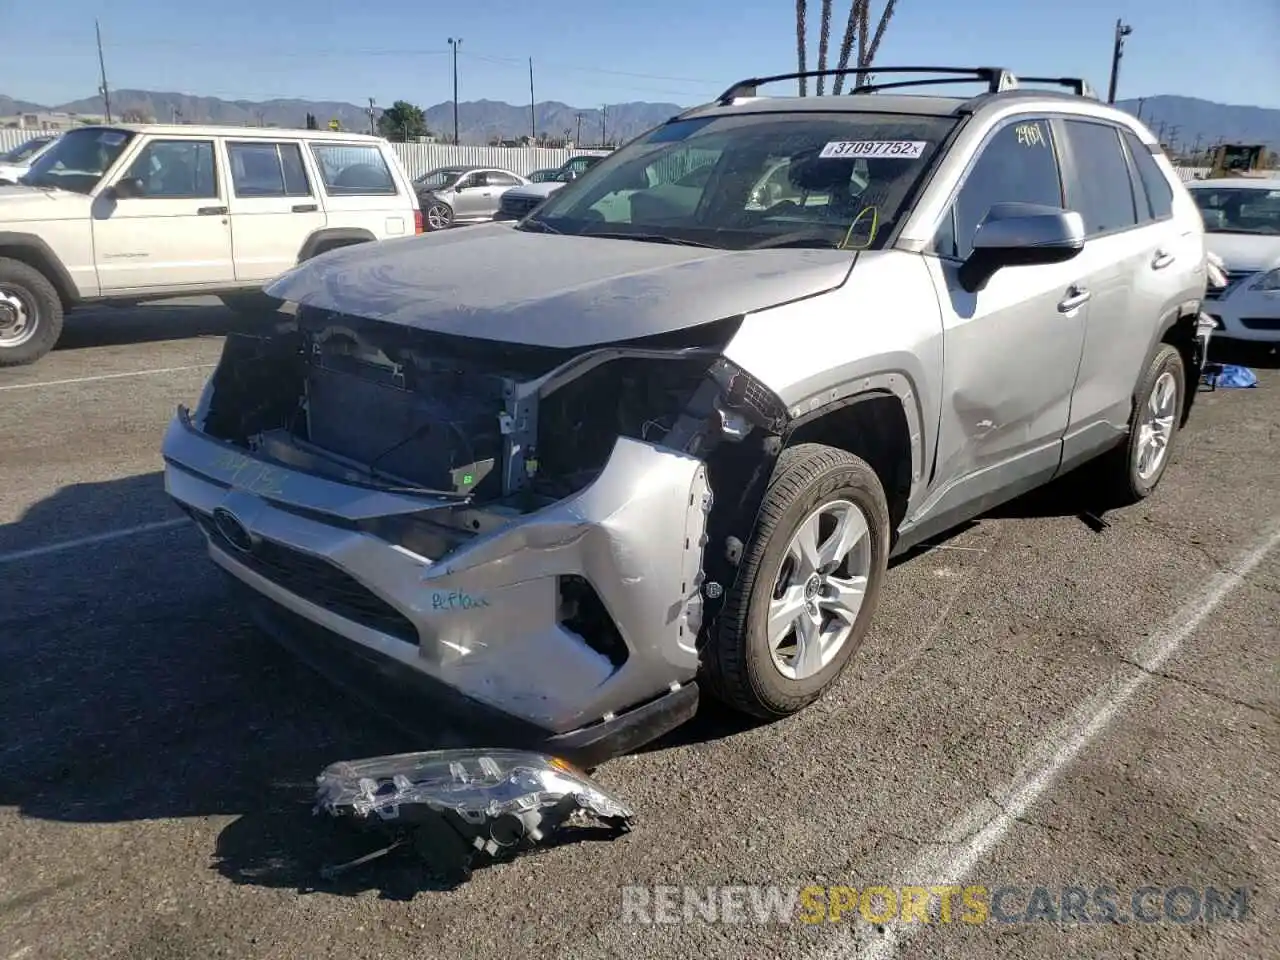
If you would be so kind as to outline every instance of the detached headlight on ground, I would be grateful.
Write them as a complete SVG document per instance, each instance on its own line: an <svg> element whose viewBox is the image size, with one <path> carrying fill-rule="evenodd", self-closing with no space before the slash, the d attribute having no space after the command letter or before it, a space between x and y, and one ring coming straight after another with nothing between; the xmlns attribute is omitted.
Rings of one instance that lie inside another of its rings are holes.
<svg viewBox="0 0 1280 960"><path fill-rule="evenodd" d="M396 835L396 841L384 853L410 840L426 859L468 876L475 855L501 856L537 845L580 816L617 833L628 831L635 814L581 771L557 758L527 751L458 749L410 753L334 763L317 776L316 810L377 827Z"/></svg>

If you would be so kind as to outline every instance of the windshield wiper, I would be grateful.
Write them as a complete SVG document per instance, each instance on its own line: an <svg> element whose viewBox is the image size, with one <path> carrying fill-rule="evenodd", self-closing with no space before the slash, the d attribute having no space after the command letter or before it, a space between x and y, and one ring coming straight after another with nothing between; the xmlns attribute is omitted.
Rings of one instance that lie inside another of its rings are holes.
<svg viewBox="0 0 1280 960"><path fill-rule="evenodd" d="M690 246L711 249L721 249L713 244L660 234L605 231L586 231L580 236L599 238L633 240L642 242L663 243Z"/></svg>
<svg viewBox="0 0 1280 960"><path fill-rule="evenodd" d="M541 232L560 235L562 232L548 225L545 221L537 220L528 220L521 225L514 228L523 232Z"/></svg>
<svg viewBox="0 0 1280 960"><path fill-rule="evenodd" d="M795 231L767 238L750 245L747 249L752 250L790 246L818 246L824 248L839 248L840 244L838 240L833 238L831 232L827 231L807 230L805 231Z"/></svg>

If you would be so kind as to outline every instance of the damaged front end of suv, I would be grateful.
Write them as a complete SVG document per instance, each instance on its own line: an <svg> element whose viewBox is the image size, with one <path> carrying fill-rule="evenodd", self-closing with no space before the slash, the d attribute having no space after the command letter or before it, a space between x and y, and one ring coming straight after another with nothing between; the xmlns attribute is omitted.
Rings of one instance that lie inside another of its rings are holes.
<svg viewBox="0 0 1280 960"><path fill-rule="evenodd" d="M232 334L195 410L180 409L164 440L167 491L206 533L211 558L232 577L258 621L298 656L418 729L463 726L471 743L534 747L588 765L633 749L687 720L696 709L699 641L733 570L722 547L770 473L788 411L769 390L723 356L741 317L585 348L533 346L441 333L305 304L262 334Z"/></svg>

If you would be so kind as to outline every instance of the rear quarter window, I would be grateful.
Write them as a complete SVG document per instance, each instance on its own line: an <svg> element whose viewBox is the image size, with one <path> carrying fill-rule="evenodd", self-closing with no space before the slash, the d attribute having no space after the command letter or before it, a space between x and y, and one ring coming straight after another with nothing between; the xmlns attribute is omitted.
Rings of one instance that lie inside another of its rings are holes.
<svg viewBox="0 0 1280 960"><path fill-rule="evenodd" d="M326 193L333 196L388 196L397 194L394 178L381 150L376 145L313 144L311 148Z"/></svg>
<svg viewBox="0 0 1280 960"><path fill-rule="evenodd" d="M1172 216L1173 189L1148 148L1133 132L1125 131L1124 135L1148 201L1153 220L1161 220Z"/></svg>

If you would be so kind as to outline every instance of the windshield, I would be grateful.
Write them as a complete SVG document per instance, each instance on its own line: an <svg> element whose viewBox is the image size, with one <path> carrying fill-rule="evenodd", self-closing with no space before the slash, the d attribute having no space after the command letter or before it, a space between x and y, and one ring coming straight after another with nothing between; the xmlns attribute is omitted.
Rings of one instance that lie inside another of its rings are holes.
<svg viewBox="0 0 1280 960"><path fill-rule="evenodd" d="M954 124L952 119L891 114L837 112L745 115L687 119L665 124L593 166L545 202L521 224L521 229L583 235L595 234L735 249L792 246L862 249L878 246L904 211L907 198Z"/></svg>
<svg viewBox="0 0 1280 960"><path fill-rule="evenodd" d="M1201 187L1190 190L1201 212L1207 233L1238 233L1268 235L1280 235L1280 189Z"/></svg>
<svg viewBox="0 0 1280 960"><path fill-rule="evenodd" d="M13 163L19 163L28 159L48 143L53 138L35 138L25 142L6 153L0 155L0 162Z"/></svg>
<svg viewBox="0 0 1280 960"><path fill-rule="evenodd" d="M127 131L97 128L87 128L67 132L46 152L35 161L21 182L28 185L57 188L87 194L93 189L124 151L134 135Z"/></svg>
<svg viewBox="0 0 1280 960"><path fill-rule="evenodd" d="M467 171L459 168L438 168L423 175L414 181L417 186L432 189L437 189L451 186L459 180Z"/></svg>

